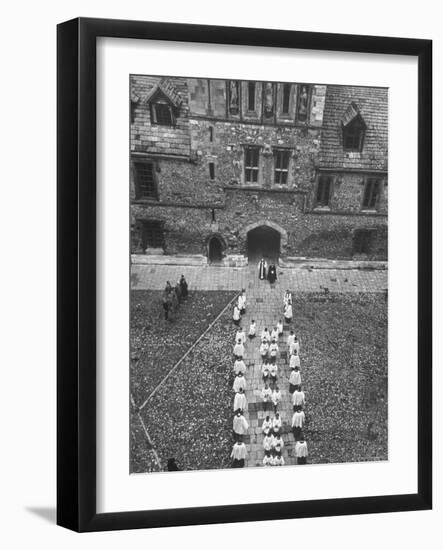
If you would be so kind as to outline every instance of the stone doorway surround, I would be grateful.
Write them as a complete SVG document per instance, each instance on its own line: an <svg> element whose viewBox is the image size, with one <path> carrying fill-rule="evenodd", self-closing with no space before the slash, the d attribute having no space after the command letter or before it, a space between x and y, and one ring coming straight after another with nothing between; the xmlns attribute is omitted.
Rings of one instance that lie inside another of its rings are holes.
<svg viewBox="0 0 443 550"><path fill-rule="evenodd" d="M286 248L288 241L288 235L286 230L276 223L272 221L266 220L259 220L244 227L240 233L241 240L244 244L246 255L248 255L248 234L258 228L262 227L266 227L271 229L279 233L280 237L280 247L278 251L278 259L285 254Z"/></svg>

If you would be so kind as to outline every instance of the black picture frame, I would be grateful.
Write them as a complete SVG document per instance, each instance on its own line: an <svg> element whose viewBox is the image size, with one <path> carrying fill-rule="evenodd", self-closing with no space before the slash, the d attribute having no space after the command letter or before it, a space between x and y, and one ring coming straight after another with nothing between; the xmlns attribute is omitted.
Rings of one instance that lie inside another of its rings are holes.
<svg viewBox="0 0 443 550"><path fill-rule="evenodd" d="M80 18L58 24L57 35L58 58L57 99L57 170L58 190L57 209L58 253L57 396L57 524L77 531L92 531L326 516L431 509L432 503L432 167L432 42L428 40L242 28L118 20ZM96 232L96 41L98 37L143 39L349 52L408 55L418 57L418 383L418 450L417 493L370 497L204 507L198 508L110 513L96 513Z"/></svg>

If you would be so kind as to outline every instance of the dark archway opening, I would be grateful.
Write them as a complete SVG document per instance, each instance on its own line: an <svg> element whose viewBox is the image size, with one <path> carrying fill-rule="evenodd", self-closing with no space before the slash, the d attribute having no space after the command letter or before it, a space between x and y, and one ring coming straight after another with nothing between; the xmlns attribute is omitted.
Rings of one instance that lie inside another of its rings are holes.
<svg viewBox="0 0 443 550"><path fill-rule="evenodd" d="M260 226L248 232L247 237L248 261L258 261L262 256L268 261L277 262L279 258L280 248L280 241L281 237L279 232L272 228L267 226Z"/></svg>
<svg viewBox="0 0 443 550"><path fill-rule="evenodd" d="M209 244L209 252L208 254L210 263L220 263L222 260L222 254L223 246L219 238L218 238L214 236L210 239Z"/></svg>

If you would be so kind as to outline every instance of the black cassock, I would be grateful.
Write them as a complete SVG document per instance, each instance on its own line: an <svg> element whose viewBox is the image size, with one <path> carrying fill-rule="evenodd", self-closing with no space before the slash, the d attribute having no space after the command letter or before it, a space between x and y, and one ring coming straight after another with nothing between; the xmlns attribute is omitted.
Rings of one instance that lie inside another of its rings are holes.
<svg viewBox="0 0 443 550"><path fill-rule="evenodd" d="M258 267L259 275L259 279L265 279L266 277L266 263L263 259L261 260L260 261Z"/></svg>
<svg viewBox="0 0 443 550"><path fill-rule="evenodd" d="M271 284L274 283L277 278L276 270L276 266L273 264L272 263L269 267L268 274L268 279Z"/></svg>

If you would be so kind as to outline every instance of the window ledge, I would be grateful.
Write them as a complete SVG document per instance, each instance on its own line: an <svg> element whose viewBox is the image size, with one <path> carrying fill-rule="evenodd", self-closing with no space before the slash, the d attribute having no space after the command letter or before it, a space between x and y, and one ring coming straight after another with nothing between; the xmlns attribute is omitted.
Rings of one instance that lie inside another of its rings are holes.
<svg viewBox="0 0 443 550"><path fill-rule="evenodd" d="M360 213L361 212L363 214L376 214L378 213L376 209L372 209L364 208L366 209L361 209Z"/></svg>
<svg viewBox="0 0 443 550"><path fill-rule="evenodd" d="M315 206L313 209L313 211L318 212L330 212L331 210L332 209L328 206Z"/></svg>

